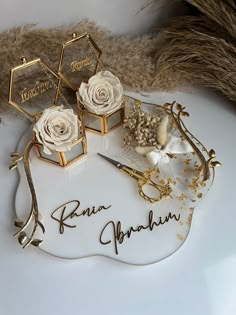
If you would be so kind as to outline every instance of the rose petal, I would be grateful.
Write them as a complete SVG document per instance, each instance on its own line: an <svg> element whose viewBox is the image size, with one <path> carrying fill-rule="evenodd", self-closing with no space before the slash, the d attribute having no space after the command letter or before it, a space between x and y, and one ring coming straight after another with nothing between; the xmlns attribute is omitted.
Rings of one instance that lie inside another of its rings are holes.
<svg viewBox="0 0 236 315"><path fill-rule="evenodd" d="M112 112L118 109L122 105L123 97L123 88L118 78L114 76L111 72L107 71L100 71L89 79L88 84L82 83L79 89L79 97L82 104L91 112L98 114L107 114Z"/></svg>
<svg viewBox="0 0 236 315"><path fill-rule="evenodd" d="M51 154L51 151L67 151L71 149L72 142L78 139L79 134L79 130L78 117L74 113L72 109L64 109L63 106L56 106L49 109L44 110L44 111L39 119L36 123L33 129L35 132L36 137L39 143L43 144L44 148L44 152L47 154Z"/></svg>

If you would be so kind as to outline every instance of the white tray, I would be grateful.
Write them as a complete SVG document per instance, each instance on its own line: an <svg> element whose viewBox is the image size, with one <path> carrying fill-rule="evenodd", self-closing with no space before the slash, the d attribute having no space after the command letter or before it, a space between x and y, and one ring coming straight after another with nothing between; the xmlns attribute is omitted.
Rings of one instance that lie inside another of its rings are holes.
<svg viewBox="0 0 236 315"><path fill-rule="evenodd" d="M173 176L177 184L172 186L171 198L152 204L141 198L138 194L136 182L97 155L97 151L139 170L143 171L149 168L147 160L136 153L123 147L123 128L119 127L106 136L102 136L90 133L87 134L88 146L88 154L84 159L64 169L39 160L33 149L30 156L31 162L31 170L37 197L40 219L46 229L44 235L38 227L34 238L42 240L38 247L49 254L68 259L74 259L98 255L105 256L126 263L140 265L149 264L162 260L175 252L185 241L190 229L193 210L209 189L213 180L213 168L209 180L205 183L199 182L196 188L191 186L196 176L196 171L201 164L196 153L178 155L167 164L160 165L161 177ZM31 196L22 162L18 164L20 180L16 195L15 205L17 218L25 222L29 215L31 207ZM32 132L30 128L23 136L18 147L18 152L22 152L26 144L32 137ZM203 152L205 148L197 141L198 148ZM90 216L87 215L86 209L90 209ZM32 230L30 223L28 229ZM74 218L69 218L71 213Z"/></svg>

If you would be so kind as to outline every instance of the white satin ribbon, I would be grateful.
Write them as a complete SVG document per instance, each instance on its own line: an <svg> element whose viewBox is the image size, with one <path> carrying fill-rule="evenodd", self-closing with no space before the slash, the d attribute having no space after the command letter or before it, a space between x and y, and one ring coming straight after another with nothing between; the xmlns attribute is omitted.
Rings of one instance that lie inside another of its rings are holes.
<svg viewBox="0 0 236 315"><path fill-rule="evenodd" d="M183 140L179 136L171 135L168 141L164 147L164 148L160 150L154 147L140 148L142 147L136 147L136 152L140 154L145 155L152 166L156 166L159 162L168 163L169 163L169 158L168 154L182 154L186 153L193 152L193 148L192 147L187 141Z"/></svg>

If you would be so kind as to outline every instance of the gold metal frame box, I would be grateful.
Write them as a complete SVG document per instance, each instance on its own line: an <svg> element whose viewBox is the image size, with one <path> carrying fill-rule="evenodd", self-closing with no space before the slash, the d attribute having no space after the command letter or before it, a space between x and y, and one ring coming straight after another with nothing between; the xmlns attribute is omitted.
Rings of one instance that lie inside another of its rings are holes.
<svg viewBox="0 0 236 315"><path fill-rule="evenodd" d="M61 85L63 80L73 91L77 91L82 81L83 82L87 82L89 78L95 74L98 70L100 58L102 52L92 38L90 34L86 33L79 36L74 32L71 39L63 43L61 47L60 62L59 60L58 74L61 79L60 82Z"/></svg>
<svg viewBox="0 0 236 315"><path fill-rule="evenodd" d="M35 145L36 155L37 153L38 158L47 162L49 162L56 165L64 167L73 163L77 161L87 154L87 145L86 138L85 136L81 136L78 140L73 143L70 151L63 152L59 152L55 151L50 155L44 153L43 149L43 145L39 144Z"/></svg>
<svg viewBox="0 0 236 315"><path fill-rule="evenodd" d="M112 113L105 115L98 115L94 113L92 113L86 109L84 107L78 100L78 107L80 114L82 117L84 126L87 131L92 132L98 134L104 135L108 133L121 125L123 122L125 112L124 105L120 108Z"/></svg>
<svg viewBox="0 0 236 315"><path fill-rule="evenodd" d="M59 89L60 78L52 69L38 58L34 60L27 62L26 58L22 57L22 64L11 69L10 74L9 97L9 103L22 113L26 118L35 123L45 109L53 107L65 103L65 99ZM79 115L79 119L81 120L79 128L79 138L73 143L70 151L60 152L54 151L51 155L43 153L43 146L40 144L35 145L36 152L38 157L43 160L63 167L71 164L86 155L87 151L87 146L84 127L81 115Z"/></svg>

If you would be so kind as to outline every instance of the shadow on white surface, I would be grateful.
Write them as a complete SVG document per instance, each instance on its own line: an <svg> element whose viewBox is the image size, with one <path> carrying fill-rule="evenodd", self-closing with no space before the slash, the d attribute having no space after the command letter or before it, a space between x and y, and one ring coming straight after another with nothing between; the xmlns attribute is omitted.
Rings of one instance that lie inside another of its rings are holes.
<svg viewBox="0 0 236 315"><path fill-rule="evenodd" d="M227 314L236 314L236 292L235 288L236 280L236 254L223 260L217 263L213 264L207 269L205 274L206 278L207 288L210 304L211 304L212 314L216 315Z"/></svg>

